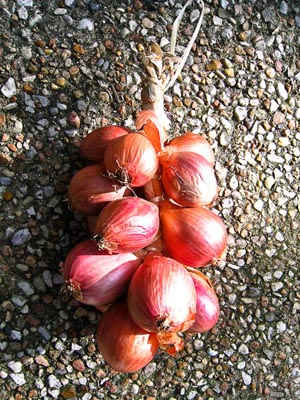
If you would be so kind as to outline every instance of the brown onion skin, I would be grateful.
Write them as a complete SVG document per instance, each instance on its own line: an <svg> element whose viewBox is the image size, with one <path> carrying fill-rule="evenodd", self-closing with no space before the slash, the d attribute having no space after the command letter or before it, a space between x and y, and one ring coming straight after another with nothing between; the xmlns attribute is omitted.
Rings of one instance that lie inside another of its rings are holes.
<svg viewBox="0 0 300 400"><path fill-rule="evenodd" d="M125 195L126 189L125 187L118 187L117 183L103 175L106 171L103 164L93 164L82 168L73 176L70 182L68 190L68 198L69 206L74 210L86 216L98 215L100 211L107 202L122 198Z"/></svg>
<svg viewBox="0 0 300 400"><path fill-rule="evenodd" d="M194 324L188 329L188 332L195 333L201 333L206 332L213 328L216 324L218 320L220 311L219 302L218 298L213 288L211 281L203 274L199 270L189 267L187 269L191 275L196 289L196 316Z"/></svg>
<svg viewBox="0 0 300 400"><path fill-rule="evenodd" d="M198 154L191 152L175 152L170 154L164 153L159 158L162 168L162 175L161 179L164 190L168 197L178 204L186 207L205 206L212 205L217 197L218 193L218 187L215 175L214 170L207 160Z"/></svg>
<svg viewBox="0 0 300 400"><path fill-rule="evenodd" d="M215 265L223 261L226 252L227 240L227 232L226 227L222 219L214 212L209 209L202 207L195 207L191 208L183 207L179 207L166 200L160 204L160 218L164 244L166 253L182 264L196 268L206 266L210 264Z"/></svg>
<svg viewBox="0 0 300 400"><path fill-rule="evenodd" d="M99 215L95 230L95 239L98 243L99 248L108 250L113 253L135 252L149 245L154 241L159 229L159 211L156 205L148 201L138 197L128 197L111 202L105 206Z"/></svg>
<svg viewBox="0 0 300 400"><path fill-rule="evenodd" d="M135 187L143 186L153 178L158 168L158 159L155 148L147 138L138 133L129 133L129 134L121 137L116 140L107 147L104 157L104 163L109 175L115 178L116 181L126 186Z"/></svg>
<svg viewBox="0 0 300 400"><path fill-rule="evenodd" d="M111 306L103 315L98 324L96 335L96 340L98 348L106 362L115 370L122 373L130 373L138 371L147 365L153 358L158 350L159 345L157 337L155 333L147 332L135 324L129 316L128 310L126 302L122 302Z"/></svg>
<svg viewBox="0 0 300 400"><path fill-rule="evenodd" d="M188 132L169 141L169 143L165 147L165 151L170 153L175 152L182 152L186 151L190 152L194 152L205 158L209 162L211 166L214 166L215 158L213 150L206 138L200 135L190 132Z"/></svg>
<svg viewBox="0 0 300 400"><path fill-rule="evenodd" d="M127 134L132 131L124 127L112 125L98 128L94 130L85 137L81 142L79 150L82 157L86 159L95 163L100 163L104 161L104 154L107 146L119 137Z"/></svg>
<svg viewBox="0 0 300 400"><path fill-rule="evenodd" d="M85 240L74 246L68 254L63 265L62 274L68 290L77 300L83 303L97 307L114 302L122 296L126 291L131 278L133 274L142 261L141 257L130 253L114 255L110 255L105 251L99 251L97 244L92 240Z"/></svg>
<svg viewBox="0 0 300 400"><path fill-rule="evenodd" d="M145 257L144 261L135 272L130 283L127 295L127 302L130 316L138 326L146 330L152 332L173 332L184 331L194 324L196 308L196 297L195 289L192 278L183 265L170 258L158 255L150 255Z"/></svg>

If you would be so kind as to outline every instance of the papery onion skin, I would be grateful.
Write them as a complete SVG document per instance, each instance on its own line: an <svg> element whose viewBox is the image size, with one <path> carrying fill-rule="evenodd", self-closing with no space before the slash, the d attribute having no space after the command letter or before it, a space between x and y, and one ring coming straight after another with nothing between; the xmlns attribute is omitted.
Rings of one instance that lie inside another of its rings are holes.
<svg viewBox="0 0 300 400"><path fill-rule="evenodd" d="M134 274L130 283L127 296L127 300L129 313L134 322L142 328L148 331L155 332L175 332L187 330L193 323L195 318L196 304L196 297L195 289L192 278L183 265L172 259L167 257L156 255L148 255L139 267Z"/></svg>
<svg viewBox="0 0 300 400"><path fill-rule="evenodd" d="M201 333L206 332L213 328L216 324L218 320L220 311L219 302L218 298L215 292L212 284L210 280L203 274L199 270L189 267L187 269L191 275L196 289L196 316L194 324L188 329L189 332L194 333Z"/></svg>
<svg viewBox="0 0 300 400"><path fill-rule="evenodd" d="M136 133L129 133L128 135L120 137L108 146L105 152L104 159L105 166L109 176L113 177L119 184L132 187L139 187L144 185L154 177L158 167L158 159L155 148L147 138L140 134Z"/></svg>
<svg viewBox="0 0 300 400"><path fill-rule="evenodd" d="M104 207L100 213L97 222L95 230L96 233L94 237L97 242L100 249L105 249L110 252L114 253L135 252L151 244L157 235L159 228L159 211L156 205L148 201L138 197L127 197L122 199L111 202Z"/></svg>
<svg viewBox="0 0 300 400"><path fill-rule="evenodd" d="M180 136L173 138L165 147L165 151L170 153L175 152L181 152L185 151L194 152L202 156L209 162L211 166L214 166L215 161L215 157L214 152L211 146L205 137L191 132L188 132Z"/></svg>
<svg viewBox="0 0 300 400"><path fill-rule="evenodd" d="M82 168L72 177L68 189L68 200L70 208L86 216L98 215L100 211L107 202L122 198L125 195L126 189L125 187L119 187L118 184L104 175L106 170L103 164L92 164L94 165L89 165Z"/></svg>
<svg viewBox="0 0 300 400"><path fill-rule="evenodd" d="M195 267L202 267L210 264L215 265L223 262L225 257L227 244L227 232L226 227L222 219L212 210L201 207L188 208L175 206L166 200L161 203L160 210L160 218L164 244L166 253L171 257L185 265Z"/></svg>
<svg viewBox="0 0 300 400"><path fill-rule="evenodd" d="M176 152L170 154L164 153L159 157L162 168L162 176L161 178L163 187L167 196L178 204L186 207L205 206L212 205L217 197L218 193L218 187L214 171L211 165L200 155L192 152Z"/></svg>
<svg viewBox="0 0 300 400"><path fill-rule="evenodd" d="M92 240L85 240L74 246L68 254L63 265L62 273L68 291L80 302L97 307L114 302L126 292L130 280L133 274L142 261L140 257L131 253L110 255L105 251L99 251L97 244Z"/></svg>
<svg viewBox="0 0 300 400"><path fill-rule="evenodd" d="M104 161L104 154L106 149L108 145L121 136L126 135L131 132L128 128L120 126L111 125L95 129L85 137L82 139L79 150L82 157L86 159L95 163L100 163Z"/></svg>
<svg viewBox="0 0 300 400"><path fill-rule="evenodd" d="M103 314L101 319L98 324L96 335L96 340L98 348L106 362L115 370L122 373L130 373L138 371L147 365L153 358L158 350L159 344L155 333L147 332L135 324L129 316L126 302L121 302L112 306Z"/></svg>

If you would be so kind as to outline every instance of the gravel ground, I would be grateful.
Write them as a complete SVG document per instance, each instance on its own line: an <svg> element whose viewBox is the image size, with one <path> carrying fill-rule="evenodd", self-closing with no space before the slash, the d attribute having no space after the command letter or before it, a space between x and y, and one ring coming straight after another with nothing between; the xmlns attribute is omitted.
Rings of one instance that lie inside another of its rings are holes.
<svg viewBox="0 0 300 400"><path fill-rule="evenodd" d="M205 134L215 150L220 195L217 207L229 230L229 245L226 265L202 270L213 280L220 300L221 314L218 325L206 334L186 336L186 347L175 359L161 352L144 370L134 374L118 374L105 363L96 348L94 333L99 316L93 308L82 306L63 293L60 265L73 245L87 236L81 216L69 212L66 201L66 189L75 171L84 165L78 154L79 140L96 127L109 124L121 124L132 127L140 102L142 70L141 57L143 49L153 38L168 52L171 25L184 2L171 0L156 2L157 10L142 1L72 0L42 1L24 0L0 0L0 145L0 227L1 300L0 305L0 398L5 399L170 399L274 399L295 400L300 397L299 322L300 300L299 270L300 210L299 177L300 135L300 6L298 1L246 1L220 0L206 1L204 22L180 79L166 95L165 103L172 119L172 133L177 134L191 130ZM179 55L187 43L199 13L199 7L195 1L183 21L178 40ZM70 125L69 116L75 110L80 120L80 127Z"/></svg>

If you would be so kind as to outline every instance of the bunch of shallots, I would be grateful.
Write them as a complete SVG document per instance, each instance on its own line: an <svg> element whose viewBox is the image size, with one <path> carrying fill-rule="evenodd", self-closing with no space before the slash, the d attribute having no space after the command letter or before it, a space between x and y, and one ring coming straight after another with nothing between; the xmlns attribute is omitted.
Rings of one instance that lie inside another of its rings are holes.
<svg viewBox="0 0 300 400"><path fill-rule="evenodd" d="M120 126L109 126L96 129L83 139L80 149L82 157L91 163L75 173L69 185L68 198L70 207L86 217L89 237L74 247L67 256L63 266L63 276L67 289L78 301L95 307L102 312L96 335L97 346L104 358L118 372L131 372L139 370L152 360L159 348L173 355L184 347L182 332L199 333L208 331L216 324L219 316L219 302L211 282L198 268L215 265L224 260L227 242L226 226L213 208L218 194L218 187L214 170L214 154L207 140L202 136L190 132L166 141L162 129L150 112L143 110L137 119L137 131L132 131Z"/></svg>

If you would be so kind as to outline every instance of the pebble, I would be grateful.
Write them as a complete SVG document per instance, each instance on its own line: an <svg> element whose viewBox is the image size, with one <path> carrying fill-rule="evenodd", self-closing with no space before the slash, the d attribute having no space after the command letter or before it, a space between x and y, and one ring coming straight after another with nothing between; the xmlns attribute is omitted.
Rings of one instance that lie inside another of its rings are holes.
<svg viewBox="0 0 300 400"><path fill-rule="evenodd" d="M283 284L282 282L272 282L271 285L272 291L275 292L279 291L281 288L282 290Z"/></svg>
<svg viewBox="0 0 300 400"><path fill-rule="evenodd" d="M287 15L288 11L288 6L286 2L285 1L281 1L280 6L280 11L283 15Z"/></svg>
<svg viewBox="0 0 300 400"><path fill-rule="evenodd" d="M26 384L26 380L24 374L22 373L11 373L10 376L13 380L18 386L22 386Z"/></svg>
<svg viewBox="0 0 300 400"><path fill-rule="evenodd" d="M88 18L84 18L80 20L77 27L79 28L77 29L84 30L93 31L94 29L94 22L90 19Z"/></svg>
<svg viewBox="0 0 300 400"><path fill-rule="evenodd" d="M32 236L28 228L23 228L25 229L21 229L13 234L11 241L13 245L18 246L24 244L30 240Z"/></svg>
<svg viewBox="0 0 300 400"><path fill-rule="evenodd" d="M218 70L222 68L222 63L221 61L216 59L216 60L211 61L210 63L206 65L206 71L213 71Z"/></svg>
<svg viewBox="0 0 300 400"><path fill-rule="evenodd" d="M265 73L267 77L272 79L275 78L276 74L276 70L272 67L268 67L265 71Z"/></svg>
<svg viewBox="0 0 300 400"><path fill-rule="evenodd" d="M199 20L200 14L200 10L197 8L193 10L190 14L190 21L193 25L194 22Z"/></svg>
<svg viewBox="0 0 300 400"><path fill-rule="evenodd" d="M213 24L216 26L222 26L223 22L222 18L219 17L215 15L214 17L213 15Z"/></svg>
<svg viewBox="0 0 300 400"><path fill-rule="evenodd" d="M15 373L20 373L22 370L23 365L22 364L20 361L11 361L7 364L10 369Z"/></svg>
<svg viewBox="0 0 300 400"><path fill-rule="evenodd" d="M248 386L251 384L252 380L251 375L250 375L247 373L243 371L242 372L242 378L245 385Z"/></svg>
<svg viewBox="0 0 300 400"><path fill-rule="evenodd" d="M48 381L47 379L48 383L48 384L50 388L54 388L58 389L61 388L62 384L60 381L55 375L51 374L50 376L49 374Z"/></svg>
<svg viewBox="0 0 300 400"><path fill-rule="evenodd" d="M275 180L273 176L269 175L269 177L268 175L264 181L264 184L267 189L271 189L274 184L275 184Z"/></svg>
<svg viewBox="0 0 300 400"><path fill-rule="evenodd" d="M30 296L34 294L34 290L30 283L27 281L22 280L18 282L18 287L28 296Z"/></svg>
<svg viewBox="0 0 300 400"><path fill-rule="evenodd" d="M247 108L239 106L237 106L234 110L234 115L237 120L238 121L240 122L244 120L246 117L248 113L248 112Z"/></svg>
<svg viewBox="0 0 300 400"><path fill-rule="evenodd" d="M278 334L285 332L287 327L286 325L287 324L282 321L279 321L276 325L276 329L277 333L280 333Z"/></svg>
<svg viewBox="0 0 300 400"><path fill-rule="evenodd" d="M1 88L1 92L5 97L10 98L16 95L17 94L17 90L16 85L14 78L9 78L6 82Z"/></svg>
<svg viewBox="0 0 300 400"><path fill-rule="evenodd" d="M236 190L238 188L239 184L237 177L234 175L230 178L229 182L229 186L232 190Z"/></svg>
<svg viewBox="0 0 300 400"><path fill-rule="evenodd" d="M283 100L287 100L288 96L288 93L283 83L282 82L278 82L277 85L277 90L278 94Z"/></svg>
<svg viewBox="0 0 300 400"><path fill-rule="evenodd" d="M253 205L254 209L260 212L262 212L262 211L264 207L264 202L260 199L258 199Z"/></svg>
<svg viewBox="0 0 300 400"><path fill-rule="evenodd" d="M249 354L249 349L247 345L245 344L241 344L238 350L239 350L239 353L242 354L246 355Z"/></svg>
<svg viewBox="0 0 300 400"><path fill-rule="evenodd" d="M64 8L57 8L53 11L54 15L56 15L61 16L66 14L67 12L68 11Z"/></svg>
<svg viewBox="0 0 300 400"><path fill-rule="evenodd" d="M142 26L147 29L152 29L154 26L153 20L152 22L149 18L145 17L144 17L141 22L142 22Z"/></svg>

